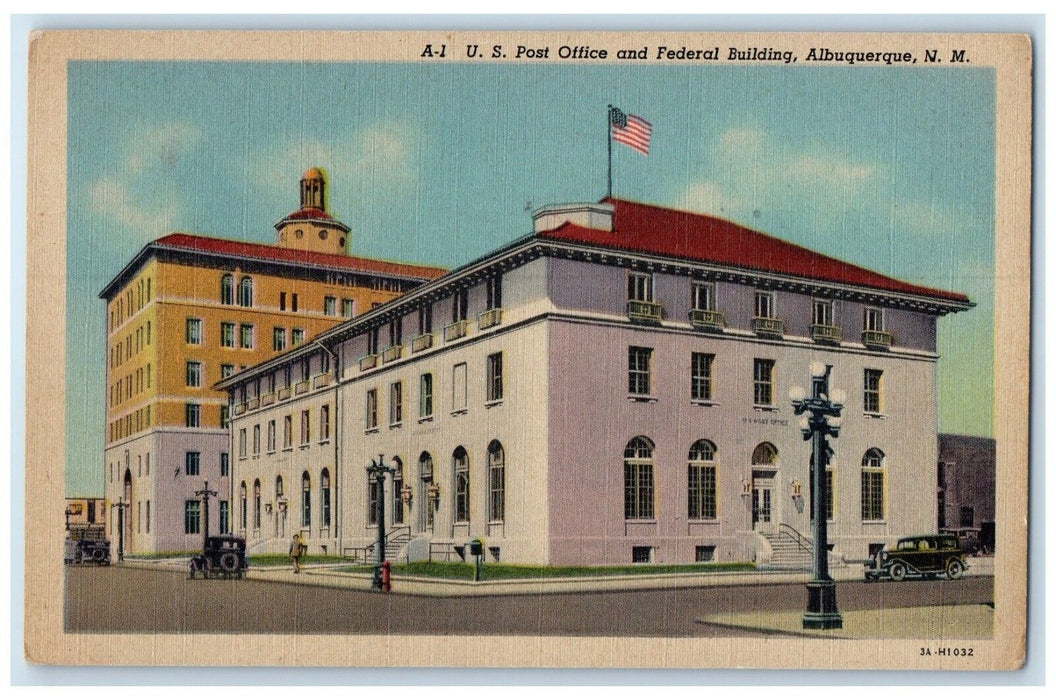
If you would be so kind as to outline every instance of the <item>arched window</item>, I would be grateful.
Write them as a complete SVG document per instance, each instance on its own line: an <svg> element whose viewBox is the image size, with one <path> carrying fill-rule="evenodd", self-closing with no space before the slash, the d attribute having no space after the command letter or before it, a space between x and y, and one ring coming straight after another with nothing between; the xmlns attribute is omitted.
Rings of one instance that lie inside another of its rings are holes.
<svg viewBox="0 0 1056 700"><path fill-rule="evenodd" d="M625 507L625 519L630 520L654 518L654 494L653 443L647 438L639 436L632 439L625 448L624 461Z"/></svg>
<svg viewBox="0 0 1056 700"><path fill-rule="evenodd" d="M253 524L254 530L259 530L261 526L261 484L258 478L254 483L254 507Z"/></svg>
<svg viewBox="0 0 1056 700"><path fill-rule="evenodd" d="M455 450L452 457L453 465L455 492L455 523L468 523L470 519L470 479L468 455L463 447L459 446Z"/></svg>
<svg viewBox="0 0 1056 700"><path fill-rule="evenodd" d="M765 442L757 445L752 454L752 466L776 466L778 462L778 451L770 442Z"/></svg>
<svg viewBox="0 0 1056 700"><path fill-rule="evenodd" d="M331 496L330 475L328 469L323 468L320 478L321 490L321 509L322 519L321 526L324 528L329 528L331 524Z"/></svg>
<svg viewBox="0 0 1056 700"><path fill-rule="evenodd" d="M239 305L245 307L253 307L253 282L251 278L247 276L242 278L239 285Z"/></svg>
<svg viewBox="0 0 1056 700"><path fill-rule="evenodd" d="M861 484L861 500L862 520L873 521L883 520L885 516L885 478L884 453L875 447L865 451L862 461Z"/></svg>
<svg viewBox="0 0 1056 700"><path fill-rule="evenodd" d="M227 305L233 305L235 300L235 289L234 276L231 274L223 274L221 281L221 303Z"/></svg>
<svg viewBox="0 0 1056 700"><path fill-rule="evenodd" d="M496 522L504 520L505 506L505 464L504 449L499 441L494 440L489 444L487 453L489 489L489 507L488 520Z"/></svg>
<svg viewBox="0 0 1056 700"><path fill-rule="evenodd" d="M245 532L247 525L247 486L245 481L241 481L239 494L240 496L240 530Z"/></svg>
<svg viewBox="0 0 1056 700"><path fill-rule="evenodd" d="M284 486L282 477L280 476L276 476L275 485L275 495L277 500L282 498L284 495Z"/></svg>
<svg viewBox="0 0 1056 700"><path fill-rule="evenodd" d="M311 484L309 472L304 471L302 475L302 514L301 523L302 527L311 528Z"/></svg>
<svg viewBox="0 0 1056 700"><path fill-rule="evenodd" d="M419 526L422 530L432 531L435 514L439 499L439 492L435 491L434 480L433 460L429 452L422 452L419 457L418 464L419 477L421 483L419 497L420 508L419 513Z"/></svg>
<svg viewBox="0 0 1056 700"><path fill-rule="evenodd" d="M707 440L699 440L691 446L688 457L688 519L717 519L717 451L715 445Z"/></svg>
<svg viewBox="0 0 1056 700"><path fill-rule="evenodd" d="M404 523L404 505L401 497L401 493L404 485L404 480L402 460L394 455L393 460L392 488L391 492L393 513L392 518L393 525Z"/></svg>

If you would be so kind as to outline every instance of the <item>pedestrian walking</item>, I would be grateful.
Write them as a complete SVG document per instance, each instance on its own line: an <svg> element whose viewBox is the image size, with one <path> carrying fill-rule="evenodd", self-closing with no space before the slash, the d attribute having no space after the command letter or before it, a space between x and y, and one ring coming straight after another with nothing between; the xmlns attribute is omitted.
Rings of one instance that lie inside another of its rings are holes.
<svg viewBox="0 0 1056 700"><path fill-rule="evenodd" d="M296 533L293 537L290 548L290 556L293 566L293 573L300 574L300 559L305 553L307 547L300 533Z"/></svg>

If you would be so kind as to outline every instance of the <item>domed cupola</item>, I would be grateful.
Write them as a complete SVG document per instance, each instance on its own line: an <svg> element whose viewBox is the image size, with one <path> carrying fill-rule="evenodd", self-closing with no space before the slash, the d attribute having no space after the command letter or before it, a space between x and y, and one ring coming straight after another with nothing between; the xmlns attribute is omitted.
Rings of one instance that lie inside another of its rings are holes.
<svg viewBox="0 0 1056 700"><path fill-rule="evenodd" d="M327 213L326 192L326 176L320 168L312 167L304 173L300 182L300 209L288 215L275 224L278 236L278 246L323 253L348 254L351 247L350 228Z"/></svg>

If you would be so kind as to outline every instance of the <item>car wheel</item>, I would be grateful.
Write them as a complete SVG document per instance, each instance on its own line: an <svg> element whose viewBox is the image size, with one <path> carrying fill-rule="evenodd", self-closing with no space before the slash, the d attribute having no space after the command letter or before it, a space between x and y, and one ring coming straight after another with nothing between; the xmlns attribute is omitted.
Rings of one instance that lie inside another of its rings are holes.
<svg viewBox="0 0 1056 700"><path fill-rule="evenodd" d="M238 566L238 558L233 552L226 552L221 557L218 563L225 573L232 573L236 571Z"/></svg>
<svg viewBox="0 0 1056 700"><path fill-rule="evenodd" d="M953 559L948 562L946 569L947 576L952 580L956 580L962 576L964 572L964 566L959 560Z"/></svg>
<svg viewBox="0 0 1056 700"><path fill-rule="evenodd" d="M905 579L907 570L904 564L896 562L890 566L889 571L890 578L894 581L899 582Z"/></svg>

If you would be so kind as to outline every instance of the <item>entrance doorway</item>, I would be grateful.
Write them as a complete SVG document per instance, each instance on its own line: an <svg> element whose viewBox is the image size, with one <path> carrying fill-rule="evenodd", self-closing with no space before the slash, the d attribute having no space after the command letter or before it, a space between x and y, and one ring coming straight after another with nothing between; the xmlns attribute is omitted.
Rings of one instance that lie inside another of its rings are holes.
<svg viewBox="0 0 1056 700"><path fill-rule="evenodd" d="M753 530L768 533L772 531L773 511L772 505L773 484L771 479L761 479L754 482L752 493L752 522Z"/></svg>

